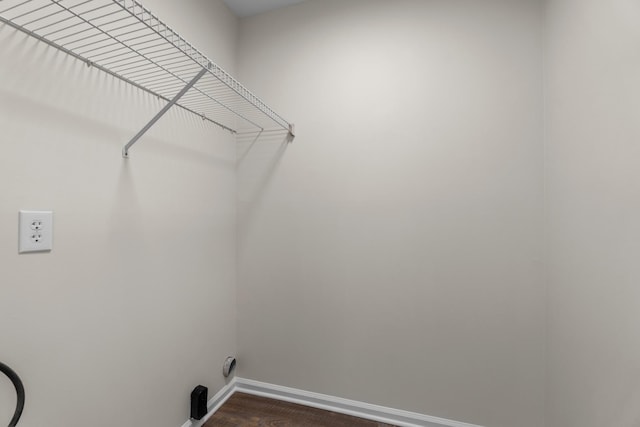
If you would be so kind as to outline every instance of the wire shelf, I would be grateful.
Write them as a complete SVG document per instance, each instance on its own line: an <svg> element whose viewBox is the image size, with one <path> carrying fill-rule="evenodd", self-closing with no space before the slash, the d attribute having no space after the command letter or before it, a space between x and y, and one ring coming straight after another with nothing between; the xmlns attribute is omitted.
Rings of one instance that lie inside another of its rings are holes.
<svg viewBox="0 0 640 427"><path fill-rule="evenodd" d="M287 130L293 137L293 125L278 114L231 76L135 0L0 0L0 21L97 68L167 101L167 107L143 129L142 134L173 104L189 111L234 133L259 131L277 128ZM128 143L125 152L139 138L141 134Z"/></svg>

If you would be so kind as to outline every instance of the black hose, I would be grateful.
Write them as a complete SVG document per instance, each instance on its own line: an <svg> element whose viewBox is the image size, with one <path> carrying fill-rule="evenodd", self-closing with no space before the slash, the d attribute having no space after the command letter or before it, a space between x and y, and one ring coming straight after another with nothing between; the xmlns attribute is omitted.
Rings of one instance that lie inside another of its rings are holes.
<svg viewBox="0 0 640 427"><path fill-rule="evenodd" d="M21 380L19 376L10 368L6 365L0 362L0 372L4 373L12 382L16 390L17 396L17 400L16 409L14 415L9 424L8 427L15 427L21 417L25 402L25 393L23 385Z"/></svg>

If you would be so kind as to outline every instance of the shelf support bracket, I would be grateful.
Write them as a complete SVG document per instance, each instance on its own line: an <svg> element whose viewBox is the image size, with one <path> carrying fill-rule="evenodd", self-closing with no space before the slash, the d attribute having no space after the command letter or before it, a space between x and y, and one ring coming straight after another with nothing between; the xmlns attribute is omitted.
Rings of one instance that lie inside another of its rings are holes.
<svg viewBox="0 0 640 427"><path fill-rule="evenodd" d="M201 71L178 93L149 121L123 148L122 152L123 158L128 158L128 150L173 106L187 91L193 87L202 76L208 72L208 68L203 67Z"/></svg>

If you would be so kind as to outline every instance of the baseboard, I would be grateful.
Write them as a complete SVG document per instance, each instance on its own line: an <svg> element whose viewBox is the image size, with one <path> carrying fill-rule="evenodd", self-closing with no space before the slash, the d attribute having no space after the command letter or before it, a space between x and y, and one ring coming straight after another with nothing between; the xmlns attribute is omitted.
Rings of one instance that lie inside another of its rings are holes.
<svg viewBox="0 0 640 427"><path fill-rule="evenodd" d="M181 427L201 427L227 400L234 392L240 392L274 399L344 414L401 427L482 427L475 425L439 418L411 412L325 395L292 388L275 385L242 378L234 378L213 397L207 402L208 414L201 420L189 420Z"/></svg>
<svg viewBox="0 0 640 427"><path fill-rule="evenodd" d="M308 406L353 416L374 421L395 425L399 427L481 427L479 426L400 410L311 392L250 380L236 377L234 385L234 391L256 395Z"/></svg>
<svg viewBox="0 0 640 427"><path fill-rule="evenodd" d="M236 390L236 379L234 378L224 387L219 391L208 401L207 406L208 411L207 415L200 420L190 420L183 424L182 427L200 427L221 407Z"/></svg>

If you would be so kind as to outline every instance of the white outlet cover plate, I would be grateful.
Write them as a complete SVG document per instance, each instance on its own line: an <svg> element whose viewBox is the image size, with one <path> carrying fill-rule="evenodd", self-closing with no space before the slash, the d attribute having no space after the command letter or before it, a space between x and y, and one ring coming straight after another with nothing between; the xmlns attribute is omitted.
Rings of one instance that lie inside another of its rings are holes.
<svg viewBox="0 0 640 427"><path fill-rule="evenodd" d="M19 253L34 252L43 252L52 250L53 231L53 211L37 211L19 210Z"/></svg>

